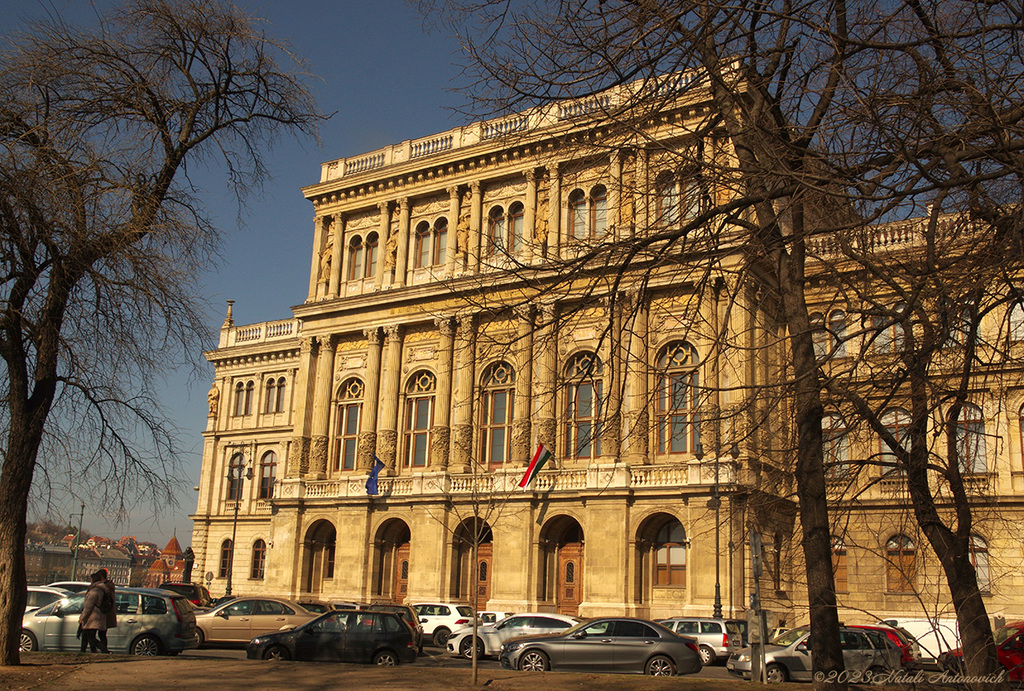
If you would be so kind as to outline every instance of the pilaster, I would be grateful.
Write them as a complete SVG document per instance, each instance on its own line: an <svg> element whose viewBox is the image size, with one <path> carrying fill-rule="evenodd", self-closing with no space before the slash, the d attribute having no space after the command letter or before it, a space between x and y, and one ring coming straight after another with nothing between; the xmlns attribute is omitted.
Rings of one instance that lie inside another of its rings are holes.
<svg viewBox="0 0 1024 691"><path fill-rule="evenodd" d="M378 412L379 422L377 441L378 456L389 470L389 474L394 474L396 466L397 452L397 422L399 399L399 390L401 370L401 330L399 325L392 324L383 327L385 335L385 349L382 381Z"/></svg>

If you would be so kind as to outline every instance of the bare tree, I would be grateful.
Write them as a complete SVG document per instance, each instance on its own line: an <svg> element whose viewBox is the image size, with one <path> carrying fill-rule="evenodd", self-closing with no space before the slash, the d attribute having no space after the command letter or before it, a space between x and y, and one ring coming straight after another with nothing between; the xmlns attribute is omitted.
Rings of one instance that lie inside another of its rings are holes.
<svg viewBox="0 0 1024 691"><path fill-rule="evenodd" d="M225 164L233 190L244 195L264 178L263 151L280 133L314 133L319 118L301 63L264 35L260 23L233 6L195 0L137 0L112 13L93 31L54 22L34 25L27 35L14 37L0 58L0 142L0 204L2 287L0 323L5 434L0 493L0 665L18 664L20 623L25 601L26 502L37 470L60 472L58 463L75 462L83 482L93 484L108 505L124 506L125 497L136 488L158 495L173 477L174 439L148 391L154 374L206 341L195 277L215 248L217 236L185 175L189 161ZM73 453L56 459L48 455L55 446Z"/></svg>
<svg viewBox="0 0 1024 691"><path fill-rule="evenodd" d="M675 157L674 170L688 167L711 188L701 212L678 224L652 223L620 241L600 244L565 261L558 274L581 283L589 266L612 264L624 278L630 266L677 266L693 279L704 266L706 282L730 270L737 279L755 278L775 307L782 338L786 339L786 374L795 422L795 476L817 672L842 670L831 556L822 420L828 398L852 391L821 367L815 348L808 278L843 281L844 274L828 270L839 258L815 256L821 237L836 238L840 258L878 275L888 268L864 241L874 224L949 213L980 225L987 246L961 245L960 273L995 258L1002 286L1011 285L1021 261L1021 86L1021 9L1010 4L932 3L795 5L789 2L745 3L628 0L569 3L554 1L438 0L420 4L447 20L467 51L468 91L477 109L487 114L516 111L566 98L587 99L586 114L606 121L600 136L585 143ZM978 623L980 599L963 549L970 522L963 516L953 533L936 526L932 498L924 489L929 476L925 446L913 445L903 457L917 516L946 570L967 647L980 652L967 661L971 674L985 675L997 669L991 633ZM708 150L663 150L659 133L673 124L665 117L689 99L698 124L688 134ZM936 372L920 366L903 381L872 381L893 394L928 386ZM594 278L595 293L613 293L621 279ZM934 307L935 293L924 301L910 300L918 315ZM611 88L632 96L602 98ZM923 408L912 416L923 425ZM958 473L946 471L953 486Z"/></svg>

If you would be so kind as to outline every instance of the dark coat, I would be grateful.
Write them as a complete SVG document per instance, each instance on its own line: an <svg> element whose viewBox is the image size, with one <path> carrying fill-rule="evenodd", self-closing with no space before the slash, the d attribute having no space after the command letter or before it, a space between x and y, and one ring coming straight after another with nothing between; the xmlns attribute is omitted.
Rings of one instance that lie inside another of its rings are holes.
<svg viewBox="0 0 1024 691"><path fill-rule="evenodd" d="M102 581L102 583L109 593L111 600L114 604L110 611L106 615L106 629L116 628L117 624L115 589L114 584L109 580Z"/></svg>
<svg viewBox="0 0 1024 691"><path fill-rule="evenodd" d="M107 616L99 609L99 605L105 590L104 586L99 582L94 582L88 589L85 594L83 610L80 616L80 622L82 629L92 629L104 631L107 629Z"/></svg>

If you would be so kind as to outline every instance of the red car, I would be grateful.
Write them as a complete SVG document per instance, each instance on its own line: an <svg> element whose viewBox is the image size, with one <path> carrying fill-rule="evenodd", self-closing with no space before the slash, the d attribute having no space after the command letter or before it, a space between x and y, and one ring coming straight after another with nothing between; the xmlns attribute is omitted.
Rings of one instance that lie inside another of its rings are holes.
<svg viewBox="0 0 1024 691"><path fill-rule="evenodd" d="M1014 682L1024 681L1024 620L1005 625L994 633L994 640L997 647L998 662L1007 670L1009 681ZM950 651L941 656L940 661L944 668L959 672L963 672L963 652L960 648Z"/></svg>
<svg viewBox="0 0 1024 691"><path fill-rule="evenodd" d="M899 649L901 656L901 664L905 667L909 664L914 662L916 658L913 644L904 633L895 628L877 625L848 625L849 628L868 630L877 632L885 636L893 645Z"/></svg>

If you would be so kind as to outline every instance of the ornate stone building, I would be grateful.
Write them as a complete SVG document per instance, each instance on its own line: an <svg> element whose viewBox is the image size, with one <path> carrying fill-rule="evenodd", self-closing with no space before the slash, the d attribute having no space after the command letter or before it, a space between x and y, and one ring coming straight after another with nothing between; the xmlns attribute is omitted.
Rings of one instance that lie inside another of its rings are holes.
<svg viewBox="0 0 1024 691"><path fill-rule="evenodd" d="M236 326L229 306L217 349L206 354L215 367L193 539L199 573L211 572L213 592L225 590L362 601L469 600L475 589L482 609L655 616L712 613L717 590L725 615L744 616L752 586L749 534L755 531L766 545L761 589L767 606L791 623L801 619L802 571L787 453L792 433L785 402L766 395L782 368L780 329L755 280L732 271L728 252L717 258L711 282L648 264L621 274L615 265L584 271L588 249L685 218L707 197L722 200L729 189L694 186L692 169L664 165L664 150L696 149L693 127L709 106L698 100L679 101L653 119L646 145L613 146L614 135L595 113L614 105L615 93L467 126L322 165L320 181L303 190L315 210L308 295L287 320ZM921 600L942 604L941 576L895 495L876 482L848 508L845 532L836 541L835 567L849 621L862 609L920 616ZM1021 487L1019 393L982 407L990 425L987 481L1009 508ZM976 554L990 569L991 611L1020 615L1020 538L994 528ZM543 442L554 458L525 492L515 489L535 448ZM365 485L375 455L384 463L377 496L368 496ZM869 454L877 442L848 440L841 454ZM706 147L696 156L729 157L723 148Z"/></svg>

